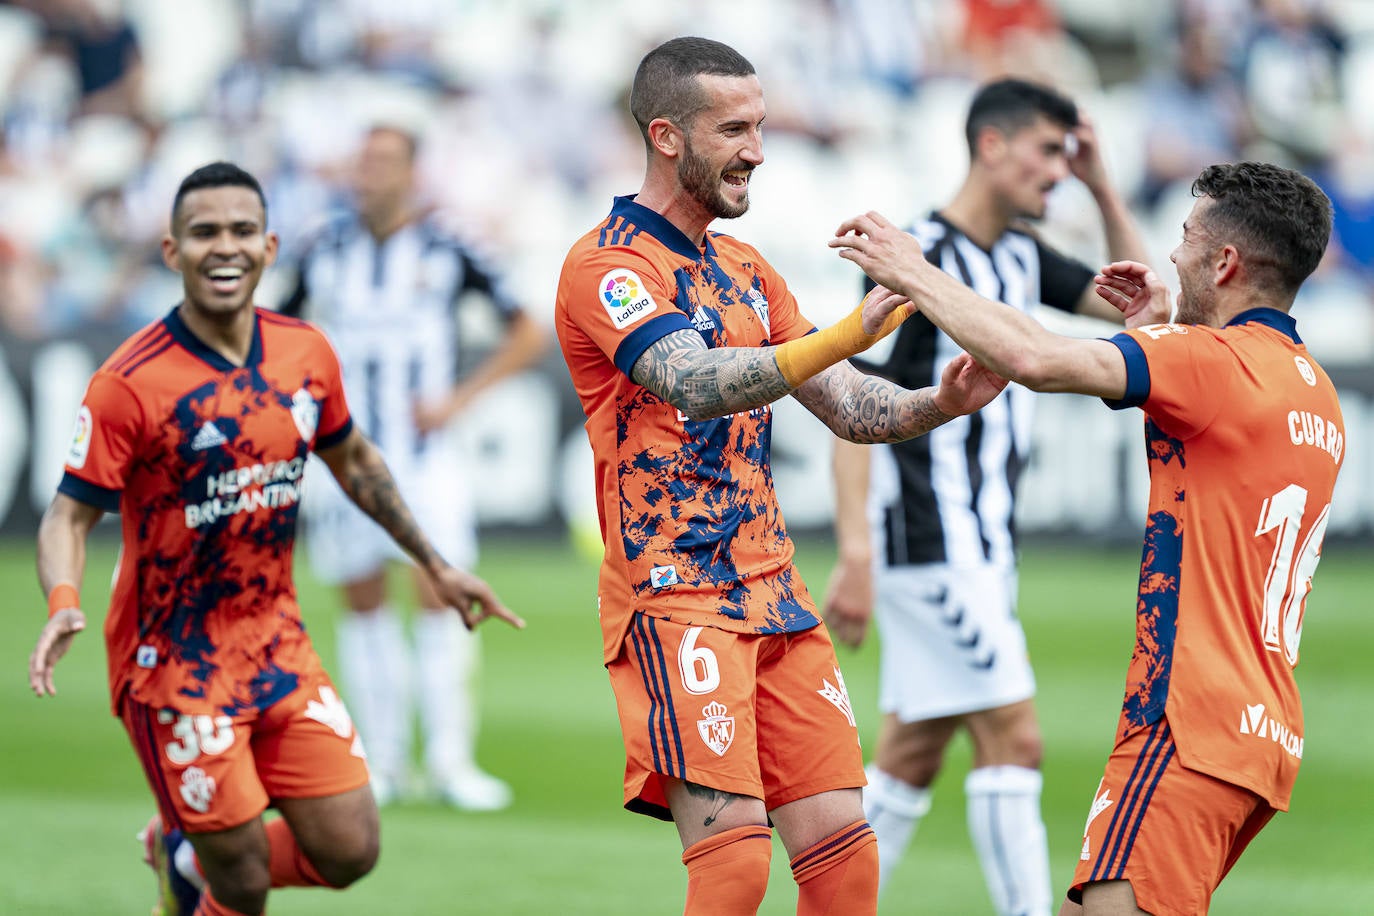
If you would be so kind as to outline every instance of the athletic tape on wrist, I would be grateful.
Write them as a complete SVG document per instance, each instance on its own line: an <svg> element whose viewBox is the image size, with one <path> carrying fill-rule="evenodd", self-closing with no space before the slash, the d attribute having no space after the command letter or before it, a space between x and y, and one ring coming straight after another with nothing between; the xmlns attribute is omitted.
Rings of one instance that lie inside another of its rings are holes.
<svg viewBox="0 0 1374 916"><path fill-rule="evenodd" d="M912 314L913 308L908 304L901 305L888 315L876 333L868 334L863 329L862 315L863 303L834 325L778 346L775 355L778 367L789 387L796 388L808 379L832 365L862 352L893 331Z"/></svg>
<svg viewBox="0 0 1374 916"><path fill-rule="evenodd" d="M67 609L79 609L80 605L79 593L75 587L68 583L58 583L48 594L49 619L62 610Z"/></svg>

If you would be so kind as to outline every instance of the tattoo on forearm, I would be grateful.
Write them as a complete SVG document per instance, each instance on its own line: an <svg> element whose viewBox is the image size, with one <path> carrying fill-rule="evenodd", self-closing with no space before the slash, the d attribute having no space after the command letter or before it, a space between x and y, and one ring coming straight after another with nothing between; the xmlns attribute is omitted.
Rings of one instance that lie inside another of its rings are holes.
<svg viewBox="0 0 1374 916"><path fill-rule="evenodd" d="M394 540L421 564L427 566L436 556L434 549L422 531L402 498L392 475L374 448L369 447L370 454L350 466L340 482L347 494L362 511L383 527Z"/></svg>
<svg viewBox="0 0 1374 916"><path fill-rule="evenodd" d="M845 362L827 370L801 386L796 393L798 400L840 437L854 442L869 443L900 441L924 434L953 418L934 405L934 387L911 391L882 378L865 375Z"/></svg>
<svg viewBox="0 0 1374 916"><path fill-rule="evenodd" d="M633 378L639 384L652 391L690 416L703 419L721 416L773 402L791 391L777 366L773 348L734 348L708 349L698 334L686 330L667 335L649 347L634 365Z"/></svg>
<svg viewBox="0 0 1374 916"><path fill-rule="evenodd" d="M731 803L740 796L687 781L682 783L690 795L707 800L712 803L711 812L703 819L703 826L710 827Z"/></svg>

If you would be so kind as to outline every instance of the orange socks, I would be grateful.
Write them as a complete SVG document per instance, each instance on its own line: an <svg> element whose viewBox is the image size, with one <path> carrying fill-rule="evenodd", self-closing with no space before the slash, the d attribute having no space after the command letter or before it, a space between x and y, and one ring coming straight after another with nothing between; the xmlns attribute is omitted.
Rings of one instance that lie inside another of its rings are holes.
<svg viewBox="0 0 1374 916"><path fill-rule="evenodd" d="M215 900L210 890L206 888L202 893L197 908L192 916L249 916L236 910L231 909Z"/></svg>
<svg viewBox="0 0 1374 916"><path fill-rule="evenodd" d="M270 852L269 868L272 887L330 886L320 875L300 849L285 819L278 818L268 821L265 828L268 836Z"/></svg>
<svg viewBox="0 0 1374 916"><path fill-rule="evenodd" d="M872 916L877 910L878 876L878 851L876 837L867 821L857 821L817 843L791 860L793 875L799 887L798 916Z"/></svg>
<svg viewBox="0 0 1374 916"><path fill-rule="evenodd" d="M772 849L772 830L765 826L745 826L725 831L693 844L684 852L682 859L689 876L684 916L753 916L763 900L767 885Z"/></svg>

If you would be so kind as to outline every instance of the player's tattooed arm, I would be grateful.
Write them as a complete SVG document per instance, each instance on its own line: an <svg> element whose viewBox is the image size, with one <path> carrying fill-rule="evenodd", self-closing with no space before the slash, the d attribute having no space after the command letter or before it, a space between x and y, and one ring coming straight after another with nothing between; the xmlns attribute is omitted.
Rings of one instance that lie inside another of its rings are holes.
<svg viewBox="0 0 1374 916"><path fill-rule="evenodd" d="M751 348L745 347L708 348L698 332L684 329L669 334L651 345L636 361L631 374L633 380L673 405L693 420L705 420L757 407L773 402L792 391L778 367L774 347Z"/></svg>
<svg viewBox="0 0 1374 916"><path fill-rule="evenodd" d="M379 449L355 428L342 443L318 453L328 466L346 495L366 514L376 522L426 570L444 563L416 521L411 511L401 496L395 480L387 466Z"/></svg>
<svg viewBox="0 0 1374 916"><path fill-rule="evenodd" d="M924 434L950 420L955 416L940 409L935 402L936 388L928 387L913 391L903 388L888 380L864 374L845 361L827 369L801 385L795 392L795 398L840 438L859 443L874 443L900 441Z"/></svg>

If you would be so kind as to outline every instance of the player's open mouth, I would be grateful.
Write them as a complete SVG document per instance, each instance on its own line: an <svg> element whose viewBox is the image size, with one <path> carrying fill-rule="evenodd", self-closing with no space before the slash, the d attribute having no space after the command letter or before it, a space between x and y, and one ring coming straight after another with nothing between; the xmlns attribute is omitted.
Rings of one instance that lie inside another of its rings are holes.
<svg viewBox="0 0 1374 916"><path fill-rule="evenodd" d="M750 175L750 170L736 170L723 173L723 179L726 184L735 188L742 188L747 187Z"/></svg>
<svg viewBox="0 0 1374 916"><path fill-rule="evenodd" d="M234 267L222 267L208 271L208 276L212 287L217 293L230 294L238 290L245 272L242 268Z"/></svg>

